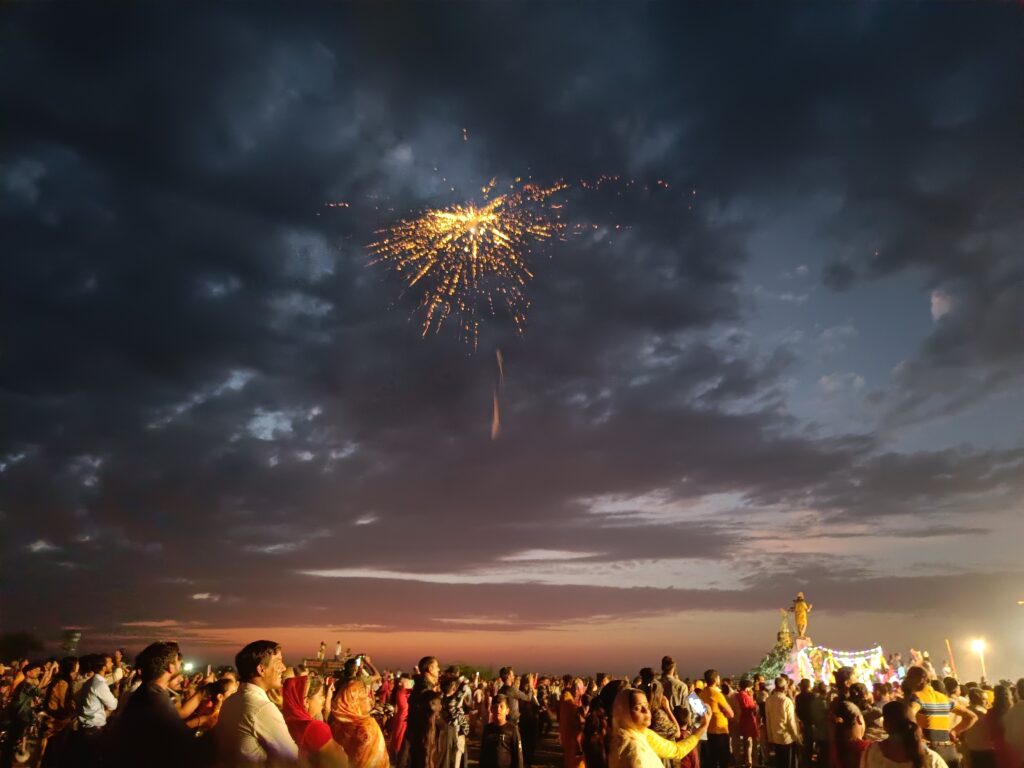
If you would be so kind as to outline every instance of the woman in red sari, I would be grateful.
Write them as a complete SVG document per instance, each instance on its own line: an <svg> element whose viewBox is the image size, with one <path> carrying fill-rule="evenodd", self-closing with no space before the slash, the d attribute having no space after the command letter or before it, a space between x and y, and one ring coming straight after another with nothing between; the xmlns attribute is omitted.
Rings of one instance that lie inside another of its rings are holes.
<svg viewBox="0 0 1024 768"><path fill-rule="evenodd" d="M332 708L332 732L335 739L344 748L350 763L358 768L390 768L390 762L383 734L378 723L370 714L372 707L372 700L366 685L359 679L347 682L337 693Z"/></svg>
<svg viewBox="0 0 1024 768"><path fill-rule="evenodd" d="M290 733L298 746L300 756L317 768L341 768L347 765L344 749L332 738L331 731L327 724L314 718L318 713L322 716L330 691L324 687L323 682L319 677L303 677L291 677L284 681L282 693L283 701L282 711Z"/></svg>
<svg viewBox="0 0 1024 768"><path fill-rule="evenodd" d="M408 703L411 690L413 686L413 679L403 674L398 681L394 694L394 700L395 714L391 722L391 727L388 744L388 751L392 758L396 760L401 748L407 731L409 708Z"/></svg>

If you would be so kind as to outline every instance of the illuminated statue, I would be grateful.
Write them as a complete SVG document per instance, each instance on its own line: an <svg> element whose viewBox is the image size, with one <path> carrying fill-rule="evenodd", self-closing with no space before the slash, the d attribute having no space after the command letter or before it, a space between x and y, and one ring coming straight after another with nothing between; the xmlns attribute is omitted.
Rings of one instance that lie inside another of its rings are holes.
<svg viewBox="0 0 1024 768"><path fill-rule="evenodd" d="M788 611L794 613L794 620L798 638L805 638L808 621L808 614L812 610L813 606L805 601L803 592L798 592L796 597L793 602L792 606Z"/></svg>

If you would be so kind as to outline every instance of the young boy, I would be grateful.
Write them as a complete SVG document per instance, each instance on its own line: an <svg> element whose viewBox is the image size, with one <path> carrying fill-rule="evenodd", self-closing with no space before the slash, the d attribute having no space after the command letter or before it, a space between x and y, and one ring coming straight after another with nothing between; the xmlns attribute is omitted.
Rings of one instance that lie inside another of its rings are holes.
<svg viewBox="0 0 1024 768"><path fill-rule="evenodd" d="M520 735L517 726L507 721L509 708L506 695L498 694L493 699L491 705L492 722L485 725L481 741L479 767L484 768L523 768L523 758Z"/></svg>

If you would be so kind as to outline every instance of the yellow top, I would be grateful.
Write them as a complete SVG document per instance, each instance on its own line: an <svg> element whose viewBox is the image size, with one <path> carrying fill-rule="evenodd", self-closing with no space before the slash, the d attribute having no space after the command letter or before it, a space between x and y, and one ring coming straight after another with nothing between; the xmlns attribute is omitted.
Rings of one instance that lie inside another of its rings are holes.
<svg viewBox="0 0 1024 768"><path fill-rule="evenodd" d="M708 708L710 715L710 721L708 729L708 734L729 734L729 723L731 708L719 688L708 686L701 690L699 694L700 698Z"/></svg>
<svg viewBox="0 0 1024 768"><path fill-rule="evenodd" d="M678 760L690 753L700 742L700 735L691 735L679 741L667 740L648 728L644 733L648 744L662 760Z"/></svg>

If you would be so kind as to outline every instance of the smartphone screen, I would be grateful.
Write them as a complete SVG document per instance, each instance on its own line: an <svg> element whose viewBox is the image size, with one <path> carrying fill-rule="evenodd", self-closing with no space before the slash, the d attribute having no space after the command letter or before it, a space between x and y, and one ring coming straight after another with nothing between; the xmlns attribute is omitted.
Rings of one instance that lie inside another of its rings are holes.
<svg viewBox="0 0 1024 768"><path fill-rule="evenodd" d="M703 702L696 693L690 693L687 699L690 709L694 716L700 718L707 710L707 708Z"/></svg>

